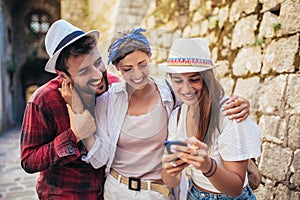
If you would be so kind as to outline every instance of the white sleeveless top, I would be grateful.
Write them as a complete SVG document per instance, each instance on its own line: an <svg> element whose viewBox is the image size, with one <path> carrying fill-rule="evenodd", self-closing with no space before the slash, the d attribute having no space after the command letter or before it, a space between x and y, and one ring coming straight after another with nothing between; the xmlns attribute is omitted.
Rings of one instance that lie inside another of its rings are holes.
<svg viewBox="0 0 300 200"><path fill-rule="evenodd" d="M161 172L162 166L161 160L164 149L164 142L167 137L167 130L168 116L165 108L162 104L159 96L157 104L153 107L149 113L137 116L131 116L127 114L123 123L117 145L116 154L112 166L113 170L114 169L122 175L126 177L132 177L155 180L161 179Z"/></svg>
<svg viewBox="0 0 300 200"><path fill-rule="evenodd" d="M209 156L216 160L218 166L224 166L222 160L229 161L235 161L246 160L250 158L255 158L261 155L260 148L260 130L256 123L251 120L247 118L247 119L241 122L237 122L234 120L230 120L220 112L219 129L221 133L217 130L213 133L212 142ZM181 108L181 112L177 127L177 117L178 109L174 110L171 115L169 121L169 134L168 139L174 139L187 138L186 120L188 107L186 104L183 104ZM200 170L198 170L192 166L190 166L191 170L191 175L192 179L196 184L205 189L217 193L221 193L213 185L209 180L209 179L204 176ZM247 175L245 177L244 187L248 182Z"/></svg>

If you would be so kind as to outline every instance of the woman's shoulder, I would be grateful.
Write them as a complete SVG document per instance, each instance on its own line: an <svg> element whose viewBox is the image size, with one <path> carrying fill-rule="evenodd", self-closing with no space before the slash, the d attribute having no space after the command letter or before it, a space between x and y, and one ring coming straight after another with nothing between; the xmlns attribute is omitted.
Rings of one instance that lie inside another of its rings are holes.
<svg viewBox="0 0 300 200"><path fill-rule="evenodd" d="M221 133L219 141L219 146L223 153L221 153L223 158L226 160L241 160L260 156L260 130L258 126L255 122L250 119L246 119L241 122L238 122L234 120L226 120L224 116L225 126Z"/></svg>
<svg viewBox="0 0 300 200"><path fill-rule="evenodd" d="M226 105L226 101L230 98L228 96L224 95L220 100L220 110L224 109L222 108Z"/></svg>

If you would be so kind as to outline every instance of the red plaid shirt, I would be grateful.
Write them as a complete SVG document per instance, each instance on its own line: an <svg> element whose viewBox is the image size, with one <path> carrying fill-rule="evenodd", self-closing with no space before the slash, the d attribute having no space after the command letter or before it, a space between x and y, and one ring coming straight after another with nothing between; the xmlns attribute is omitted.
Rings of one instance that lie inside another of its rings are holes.
<svg viewBox="0 0 300 200"><path fill-rule="evenodd" d="M89 200L98 199L102 199L104 179L104 167L99 169L95 169L90 165L81 160L81 156L87 152L81 142L76 143L76 137L70 128L69 117L65 102L58 89L61 85L62 79L58 77L39 88L28 103L24 115L21 136L21 164L24 170L29 173L41 172L36 187L37 193L40 199L65 199L79 200L84 199Z"/></svg>

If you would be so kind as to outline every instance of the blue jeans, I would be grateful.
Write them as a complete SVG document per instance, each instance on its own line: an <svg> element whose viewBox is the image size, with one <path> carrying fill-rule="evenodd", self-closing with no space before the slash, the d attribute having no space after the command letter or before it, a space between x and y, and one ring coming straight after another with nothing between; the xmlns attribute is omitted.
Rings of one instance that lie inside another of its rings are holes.
<svg viewBox="0 0 300 200"><path fill-rule="evenodd" d="M235 198L230 197L230 196L223 194L216 194L205 192L200 191L199 189L195 187L193 182L190 178L189 184L189 188L187 196L187 200L256 200L256 198L252 190L248 184L244 189L243 189L241 194Z"/></svg>

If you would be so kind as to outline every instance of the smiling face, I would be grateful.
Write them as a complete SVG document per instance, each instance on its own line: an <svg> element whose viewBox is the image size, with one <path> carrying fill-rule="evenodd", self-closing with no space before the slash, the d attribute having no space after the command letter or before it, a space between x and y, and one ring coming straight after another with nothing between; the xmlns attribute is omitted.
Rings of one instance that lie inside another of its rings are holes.
<svg viewBox="0 0 300 200"><path fill-rule="evenodd" d="M71 81L74 86L78 91L89 95L94 95L95 97L95 94L102 93L106 86L105 87L105 82L103 79L102 71L103 72L105 71L105 67L102 61L102 59L99 53L97 48L95 47L89 54L85 54L78 56L70 56L68 59L66 64L69 72Z"/></svg>
<svg viewBox="0 0 300 200"><path fill-rule="evenodd" d="M136 50L129 54L121 60L116 64L116 68L120 71L124 79L128 84L130 86L136 89L143 89L148 82L149 72L149 63L150 57L145 52L138 50Z"/></svg>
<svg viewBox="0 0 300 200"><path fill-rule="evenodd" d="M190 106L196 104L199 100L201 96L203 88L203 79L199 72L190 72L192 73L175 74L171 74L171 77L173 85L175 91L184 103Z"/></svg>

